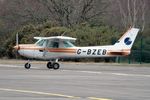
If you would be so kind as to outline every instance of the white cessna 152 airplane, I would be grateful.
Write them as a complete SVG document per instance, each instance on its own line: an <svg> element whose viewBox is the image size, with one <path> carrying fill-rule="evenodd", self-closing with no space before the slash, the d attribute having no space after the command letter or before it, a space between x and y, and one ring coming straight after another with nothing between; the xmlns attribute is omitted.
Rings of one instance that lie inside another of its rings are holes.
<svg viewBox="0 0 150 100"><path fill-rule="evenodd" d="M47 68L52 69L59 69L60 66L58 62L58 59L65 58L75 58L94 57L113 57L122 56L126 56L130 54L131 48L133 44L138 33L139 29L135 28L130 28L114 45L96 46L81 47L77 47L72 44L72 41L74 41L77 39L75 38L63 36L44 37L33 37L38 40L35 44L18 44L15 46L14 47L18 52L21 56L24 56L28 58L34 58L39 59L50 60L47 64ZM23 66L27 69L28 69L32 66L31 65L29 61ZM55 59L55 61L50 61L53 59Z"/></svg>

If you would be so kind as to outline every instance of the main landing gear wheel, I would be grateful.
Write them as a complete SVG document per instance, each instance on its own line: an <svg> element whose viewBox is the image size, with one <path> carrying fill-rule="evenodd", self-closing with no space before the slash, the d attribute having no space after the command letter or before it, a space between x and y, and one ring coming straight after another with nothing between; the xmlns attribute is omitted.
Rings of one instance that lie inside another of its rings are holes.
<svg viewBox="0 0 150 100"><path fill-rule="evenodd" d="M57 62L53 63L53 69L55 70L59 69L60 66L59 63L55 63Z"/></svg>
<svg viewBox="0 0 150 100"><path fill-rule="evenodd" d="M30 63L25 63L24 67L27 69L30 69L31 65Z"/></svg>
<svg viewBox="0 0 150 100"><path fill-rule="evenodd" d="M52 63L53 62L48 62L47 64L47 68L50 69L52 69L53 68Z"/></svg>
<svg viewBox="0 0 150 100"><path fill-rule="evenodd" d="M47 64L47 68L50 69L54 69L55 70L59 69L60 66L59 63L55 62L48 62Z"/></svg>

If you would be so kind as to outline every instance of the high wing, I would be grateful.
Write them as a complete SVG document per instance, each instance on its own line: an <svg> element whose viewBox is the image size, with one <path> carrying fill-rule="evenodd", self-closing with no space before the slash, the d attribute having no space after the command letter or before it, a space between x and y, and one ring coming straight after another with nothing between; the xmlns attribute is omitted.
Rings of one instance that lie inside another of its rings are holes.
<svg viewBox="0 0 150 100"><path fill-rule="evenodd" d="M63 36L54 36L52 37L34 37L34 39L38 39L39 41L39 39L50 40L58 40L56 39L61 40L68 40L75 41L77 39L75 38Z"/></svg>

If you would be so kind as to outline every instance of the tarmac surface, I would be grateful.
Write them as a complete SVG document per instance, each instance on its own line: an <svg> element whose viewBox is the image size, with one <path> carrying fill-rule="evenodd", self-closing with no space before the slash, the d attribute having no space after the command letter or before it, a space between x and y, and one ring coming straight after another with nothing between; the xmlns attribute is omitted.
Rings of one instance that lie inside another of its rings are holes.
<svg viewBox="0 0 150 100"><path fill-rule="evenodd" d="M35 61L31 62L32 68L28 70L24 69L24 65L25 61L13 60L0 60L0 100L150 100L150 68L149 64L144 64L140 65L136 64L116 64L94 63L75 63L61 62L61 68L58 70L50 70L46 68L46 62L37 62Z"/></svg>

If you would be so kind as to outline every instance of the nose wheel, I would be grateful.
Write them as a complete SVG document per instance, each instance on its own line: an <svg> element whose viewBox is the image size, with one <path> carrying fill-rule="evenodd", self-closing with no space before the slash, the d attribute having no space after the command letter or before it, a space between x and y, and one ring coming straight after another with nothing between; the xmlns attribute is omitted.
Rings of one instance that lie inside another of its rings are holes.
<svg viewBox="0 0 150 100"><path fill-rule="evenodd" d="M25 63L24 67L27 69L30 69L31 65L30 63Z"/></svg>

